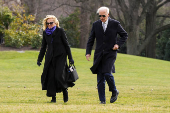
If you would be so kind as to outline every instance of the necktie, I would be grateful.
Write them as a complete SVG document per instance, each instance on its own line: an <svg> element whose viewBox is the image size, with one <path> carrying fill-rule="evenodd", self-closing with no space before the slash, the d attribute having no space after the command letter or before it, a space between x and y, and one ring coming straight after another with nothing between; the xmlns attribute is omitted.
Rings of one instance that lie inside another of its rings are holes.
<svg viewBox="0 0 170 113"><path fill-rule="evenodd" d="M103 29L105 33L106 27L106 23L103 22Z"/></svg>

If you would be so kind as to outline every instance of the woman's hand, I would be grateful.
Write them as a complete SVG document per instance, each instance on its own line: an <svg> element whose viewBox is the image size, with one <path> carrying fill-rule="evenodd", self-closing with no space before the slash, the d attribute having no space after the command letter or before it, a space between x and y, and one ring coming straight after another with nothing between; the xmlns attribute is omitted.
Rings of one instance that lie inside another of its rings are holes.
<svg viewBox="0 0 170 113"><path fill-rule="evenodd" d="M37 65L40 66L41 64L41 62L37 61Z"/></svg>
<svg viewBox="0 0 170 113"><path fill-rule="evenodd" d="M72 64L74 64L74 60L73 59L69 59L69 63Z"/></svg>

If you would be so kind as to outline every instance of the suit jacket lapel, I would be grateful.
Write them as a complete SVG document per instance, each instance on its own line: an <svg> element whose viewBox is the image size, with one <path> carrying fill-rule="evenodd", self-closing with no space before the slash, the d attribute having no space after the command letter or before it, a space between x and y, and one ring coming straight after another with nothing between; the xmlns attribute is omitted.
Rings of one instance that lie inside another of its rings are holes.
<svg viewBox="0 0 170 113"><path fill-rule="evenodd" d="M100 23L99 27L100 31L104 32L102 33L106 33L108 28L110 27L109 24L110 26L109 22L110 24L110 18L108 18L108 24L106 29L105 32L104 31L102 24L102 23L101 19L100 22L98 23Z"/></svg>
<svg viewBox="0 0 170 113"><path fill-rule="evenodd" d="M99 30L104 33L103 26L102 25L102 21L100 19L99 26Z"/></svg>
<svg viewBox="0 0 170 113"><path fill-rule="evenodd" d="M110 26L109 22L110 24L110 18L108 18L108 24L106 29L105 32L106 33L108 28L110 27L109 24Z"/></svg>

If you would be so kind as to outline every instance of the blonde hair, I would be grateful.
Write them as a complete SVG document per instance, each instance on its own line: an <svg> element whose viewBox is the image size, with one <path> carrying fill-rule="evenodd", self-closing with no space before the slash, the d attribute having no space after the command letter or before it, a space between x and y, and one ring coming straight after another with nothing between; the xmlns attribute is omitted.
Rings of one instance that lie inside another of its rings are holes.
<svg viewBox="0 0 170 113"><path fill-rule="evenodd" d="M109 13L109 8L104 6L102 7L101 7L97 10L97 14L98 14L100 10L106 10L108 15Z"/></svg>
<svg viewBox="0 0 170 113"><path fill-rule="evenodd" d="M47 26L46 23L48 19L53 19L55 24L56 24L57 27L61 27L59 26L59 22L57 18L53 15L47 15L45 19L44 17L43 24L43 30L46 30Z"/></svg>

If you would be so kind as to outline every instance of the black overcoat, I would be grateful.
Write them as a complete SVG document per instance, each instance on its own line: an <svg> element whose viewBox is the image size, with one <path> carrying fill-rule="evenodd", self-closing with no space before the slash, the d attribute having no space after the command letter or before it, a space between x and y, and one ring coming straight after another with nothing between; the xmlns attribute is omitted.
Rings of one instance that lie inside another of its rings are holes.
<svg viewBox="0 0 170 113"><path fill-rule="evenodd" d="M60 87L64 89L65 88L70 87L66 80L67 72L67 57L68 55L68 59L72 59L71 51L68 43L67 38L63 29L61 28L56 27L56 28L52 34L53 35L46 35L45 30L43 33L42 45L39 53L38 60L39 62L43 62L42 61L45 54L45 61L42 76L41 74L41 78L42 90L47 90L47 75L49 66L51 63L51 62L56 65L55 70L55 78L57 82L60 86Z"/></svg>
<svg viewBox="0 0 170 113"><path fill-rule="evenodd" d="M122 27L118 21L110 18L108 18L108 23L105 33L102 26L102 22L103 21L99 20L93 23L91 33L87 43L86 51L86 55L89 54L91 54L93 44L96 38L96 44L94 56L94 60L93 65L91 68L91 70L93 74L97 74L97 68L100 62L102 62L102 73L115 73L115 68L114 63L116 59L117 53L117 51L115 51L111 48L113 48L115 44L118 44L120 48L123 43L124 45L124 43L128 37L128 35L127 33ZM119 34L120 38L118 39L117 35Z"/></svg>

